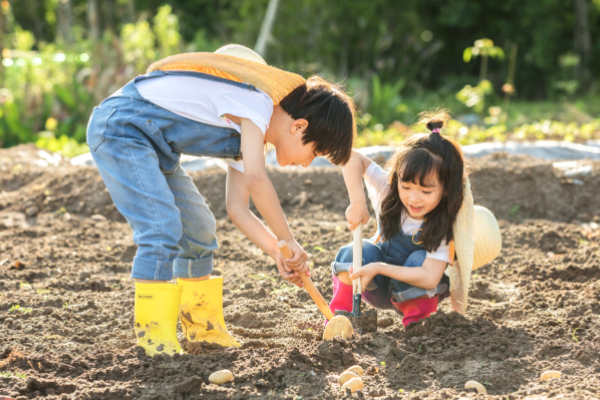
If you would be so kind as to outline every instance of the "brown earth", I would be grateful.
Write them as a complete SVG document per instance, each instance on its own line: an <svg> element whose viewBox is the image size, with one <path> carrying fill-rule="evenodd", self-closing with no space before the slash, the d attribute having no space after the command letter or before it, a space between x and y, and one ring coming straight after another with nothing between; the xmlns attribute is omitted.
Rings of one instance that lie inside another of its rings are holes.
<svg viewBox="0 0 600 400"><path fill-rule="evenodd" d="M73 166L62 160L58 166L38 167L35 147L22 146L0 150L0 395L21 399L274 399L345 398L339 387L326 378L358 363L366 370L364 391L353 398L443 399L458 398L521 399L600 399L600 281L600 162L584 162L594 167L588 176L566 177L547 161L501 155L472 160L472 184L476 201L490 208L500 220L504 247L500 257L474 273L467 317L450 312L448 301L428 320L407 331L391 311L379 312L381 323L378 332L347 340L322 341L323 318L304 290L287 287L271 261L237 231L226 215L224 204L224 173L219 168L192 174L218 220L219 247L214 274L225 276L225 316L230 331L245 343L241 349L220 349L183 343L188 355L149 358L135 344L133 329L133 286L127 275L135 251L130 229L117 212L96 170ZM352 239L343 222L347 196L339 169L269 170L297 238L311 254L313 279L328 300L331 296L330 264L338 248ZM235 374L235 381L219 386L207 383L210 372L227 368ZM487 387L488 397L463 389L466 381L476 380ZM561 379L542 382L538 378L544 370L562 370Z"/></svg>

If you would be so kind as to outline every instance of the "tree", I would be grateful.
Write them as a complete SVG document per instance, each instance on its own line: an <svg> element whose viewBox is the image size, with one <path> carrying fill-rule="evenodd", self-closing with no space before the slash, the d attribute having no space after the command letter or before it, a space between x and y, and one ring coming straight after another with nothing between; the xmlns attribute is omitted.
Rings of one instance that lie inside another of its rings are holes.
<svg viewBox="0 0 600 400"><path fill-rule="evenodd" d="M576 68L577 77L585 87L589 83L591 76L590 69L590 65L592 57L592 50L590 26L590 17L589 13L590 9L590 0L573 0L575 13L574 35L575 43L575 48L580 57L580 62Z"/></svg>

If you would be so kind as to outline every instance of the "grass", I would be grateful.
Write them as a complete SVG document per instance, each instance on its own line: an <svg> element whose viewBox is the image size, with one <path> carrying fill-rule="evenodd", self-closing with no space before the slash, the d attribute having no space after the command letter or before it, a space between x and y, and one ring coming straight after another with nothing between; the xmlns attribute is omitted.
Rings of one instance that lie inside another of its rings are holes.
<svg viewBox="0 0 600 400"><path fill-rule="evenodd" d="M9 311L11 312L14 311L18 311L24 313L28 313L32 311L32 308L21 307L21 306L17 304L12 306Z"/></svg>
<svg viewBox="0 0 600 400"><path fill-rule="evenodd" d="M0 377L5 378L11 378L26 379L26 374L24 373L13 372L7 371L2 371L4 372L0 372Z"/></svg>

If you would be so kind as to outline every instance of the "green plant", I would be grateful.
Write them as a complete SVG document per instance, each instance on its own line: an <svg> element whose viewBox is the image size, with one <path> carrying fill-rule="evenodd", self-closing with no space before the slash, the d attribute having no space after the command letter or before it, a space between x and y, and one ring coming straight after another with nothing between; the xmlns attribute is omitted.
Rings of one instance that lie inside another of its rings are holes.
<svg viewBox="0 0 600 400"><path fill-rule="evenodd" d="M32 308L21 307L21 306L17 304L18 305L14 305L10 308L9 312L16 311L24 313L28 313L32 311Z"/></svg>
<svg viewBox="0 0 600 400"><path fill-rule="evenodd" d="M474 57L481 57L480 72L480 81L486 80L487 76L487 72L488 58L497 58L503 60L505 56L502 48L494 45L493 41L486 38L475 40L473 47L467 47L463 52L463 59L467 64Z"/></svg>
<svg viewBox="0 0 600 400"><path fill-rule="evenodd" d="M579 339L576 335L577 330L579 330L582 328L575 328L572 332L572 337L573 341L576 341L574 342L579 343Z"/></svg>
<svg viewBox="0 0 600 400"><path fill-rule="evenodd" d="M26 374L24 373L15 372L7 371L4 371L0 372L0 377L5 378L12 378L14 377L20 379L26 379Z"/></svg>

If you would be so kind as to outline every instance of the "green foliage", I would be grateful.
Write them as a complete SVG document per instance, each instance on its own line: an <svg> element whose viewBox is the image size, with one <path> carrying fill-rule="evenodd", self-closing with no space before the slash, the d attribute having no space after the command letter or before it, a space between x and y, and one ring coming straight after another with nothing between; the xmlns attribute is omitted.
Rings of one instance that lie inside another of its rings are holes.
<svg viewBox="0 0 600 400"><path fill-rule="evenodd" d="M18 305L14 305L10 308L9 312L15 311L24 313L28 313L32 311L32 308L21 307L21 306L17 304Z"/></svg>
<svg viewBox="0 0 600 400"><path fill-rule="evenodd" d="M467 85L460 90L456 95L456 98L460 101L464 103L467 107L472 108L476 112L482 112L485 104L484 100L486 95L493 93L493 87L490 81L486 80L482 80L474 87L470 85Z"/></svg>
<svg viewBox="0 0 600 400"><path fill-rule="evenodd" d="M476 40L473 47L468 47L464 50L463 55L463 60L468 63L472 57L479 57L477 56L486 57L504 59L505 57L503 49L501 47L495 46L493 41L486 38Z"/></svg>
<svg viewBox="0 0 600 400"><path fill-rule="evenodd" d="M7 371L4 371L0 372L0 377L5 378L11 378L26 379L26 374L24 373L15 372Z"/></svg>
<svg viewBox="0 0 600 400"><path fill-rule="evenodd" d="M88 146L85 143L81 144L76 140L63 135L57 138L53 135L48 136L41 136L36 142L36 146L54 152L58 152L65 156L70 158L89 152Z"/></svg>

